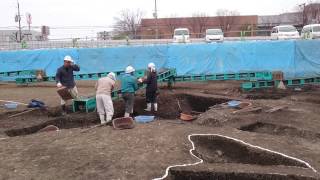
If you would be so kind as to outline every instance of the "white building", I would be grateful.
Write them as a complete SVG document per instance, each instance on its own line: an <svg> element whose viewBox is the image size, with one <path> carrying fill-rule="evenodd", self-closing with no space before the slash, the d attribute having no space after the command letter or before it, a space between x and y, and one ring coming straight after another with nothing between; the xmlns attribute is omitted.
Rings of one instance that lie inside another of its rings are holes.
<svg viewBox="0 0 320 180"><path fill-rule="evenodd" d="M20 37L19 32L18 30L0 30L0 42L15 42L19 41ZM22 40L29 41L37 41L46 40L42 34L42 33L37 31L31 30L32 31L26 30L22 30Z"/></svg>

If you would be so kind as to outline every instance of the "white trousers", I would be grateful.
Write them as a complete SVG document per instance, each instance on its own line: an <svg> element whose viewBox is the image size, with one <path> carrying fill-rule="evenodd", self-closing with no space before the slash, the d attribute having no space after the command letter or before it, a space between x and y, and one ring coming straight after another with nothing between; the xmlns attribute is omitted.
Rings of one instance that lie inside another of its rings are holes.
<svg viewBox="0 0 320 180"><path fill-rule="evenodd" d="M99 95L96 95L96 101L97 111L100 117L106 115L106 120L109 121L111 120L114 113L114 111L112 99L110 95L101 94L97 94Z"/></svg>
<svg viewBox="0 0 320 180"><path fill-rule="evenodd" d="M74 99L76 99L78 96L78 91L76 86L73 88L69 89L69 91L71 95L73 98ZM60 99L61 103L60 101L61 105L65 105L66 103L66 101L61 98L60 97L61 101Z"/></svg>

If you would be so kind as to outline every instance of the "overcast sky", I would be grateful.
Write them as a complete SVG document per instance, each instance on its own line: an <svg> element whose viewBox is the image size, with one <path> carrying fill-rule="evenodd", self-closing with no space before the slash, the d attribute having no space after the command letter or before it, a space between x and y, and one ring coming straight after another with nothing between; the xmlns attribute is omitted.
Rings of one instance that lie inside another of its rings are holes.
<svg viewBox="0 0 320 180"><path fill-rule="evenodd" d="M145 16L151 18L154 10L154 0L70 0L19 0L22 17L22 25L26 26L25 13L29 11L32 15L32 26L49 25L52 29L51 31L52 37L70 37L83 36L83 34L87 34L89 36L95 36L96 31L101 29L96 28L79 30L64 30L64 35L61 34L62 30L58 27L71 26L111 26L113 23L113 18L123 9L136 9L138 8L145 12ZM217 9L222 9L237 10L242 15L267 15L278 14L284 12L292 11L297 5L307 1L308 0L221 0L223 1L212 0L157 0L158 4L158 11L159 17L167 17L172 15L183 16L190 16L195 12L205 12L210 15L214 16ZM17 11L17 0L0 0L0 27L17 26L17 23L14 22L14 16ZM53 28L59 28L58 30L54 30Z"/></svg>

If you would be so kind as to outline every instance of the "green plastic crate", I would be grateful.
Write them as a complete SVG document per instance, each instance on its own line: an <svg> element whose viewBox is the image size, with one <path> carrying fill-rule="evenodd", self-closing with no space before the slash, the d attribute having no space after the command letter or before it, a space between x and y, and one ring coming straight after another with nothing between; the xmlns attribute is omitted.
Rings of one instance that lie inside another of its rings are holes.
<svg viewBox="0 0 320 180"><path fill-rule="evenodd" d="M94 97L90 98L78 99L74 99L72 104L73 108L73 112L81 111L90 112L94 111L96 108L96 98Z"/></svg>

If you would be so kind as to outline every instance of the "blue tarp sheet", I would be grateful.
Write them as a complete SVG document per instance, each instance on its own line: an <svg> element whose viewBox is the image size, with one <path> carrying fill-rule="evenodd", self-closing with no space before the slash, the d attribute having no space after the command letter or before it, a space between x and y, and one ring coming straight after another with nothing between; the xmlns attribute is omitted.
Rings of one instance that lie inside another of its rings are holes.
<svg viewBox="0 0 320 180"><path fill-rule="evenodd" d="M230 42L206 44L183 44L161 45L139 46L130 46L106 48L101 48L61 49L39 50L7 51L0 52L0 72L4 72L21 70L44 69L49 76L55 75L56 69L61 66L65 55L71 55L81 67L80 73L90 73L112 71L122 71L127 65L131 65L138 69L144 69L149 62L154 62L158 68L176 68L178 75L195 74L235 73L253 71L283 71L287 79L303 77L307 77L320 76L320 40L300 40L296 41L248 41Z"/></svg>

